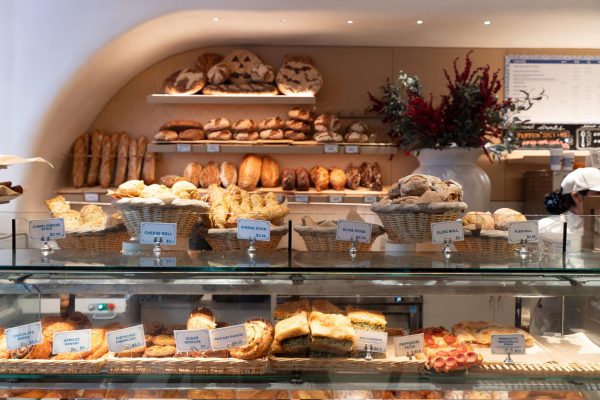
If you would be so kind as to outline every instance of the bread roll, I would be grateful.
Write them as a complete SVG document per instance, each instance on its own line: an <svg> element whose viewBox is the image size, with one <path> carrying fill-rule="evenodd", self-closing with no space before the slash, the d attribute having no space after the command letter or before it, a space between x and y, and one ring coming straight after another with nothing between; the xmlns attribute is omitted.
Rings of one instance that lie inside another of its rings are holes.
<svg viewBox="0 0 600 400"><path fill-rule="evenodd" d="M327 169L321 166L314 166L310 171L309 176L310 174L310 180L313 185L318 192L325 190L329 187L329 173Z"/></svg>
<svg viewBox="0 0 600 400"><path fill-rule="evenodd" d="M259 182L261 176L262 164L262 158L253 154L249 154L244 157L240 166L238 180L238 184L240 188L249 191L255 190Z"/></svg>
<svg viewBox="0 0 600 400"><path fill-rule="evenodd" d="M89 149L90 135L87 131L76 139L73 146L73 152L72 179L72 183L75 188L80 188L85 184L88 161L88 155Z"/></svg>
<svg viewBox="0 0 600 400"><path fill-rule="evenodd" d="M261 175L260 180L261 186L267 188L271 188L275 187L279 185L280 172L278 163L269 156L263 156L262 160Z"/></svg>
<svg viewBox="0 0 600 400"><path fill-rule="evenodd" d="M208 162L200 172L199 177L199 186L205 189L209 187L212 183L218 186L222 185L221 184L219 167L216 163L212 162Z"/></svg>
<svg viewBox="0 0 600 400"><path fill-rule="evenodd" d="M220 168L220 178L222 185L226 188L232 185L236 185L238 177L237 173L237 169L235 165L229 162L222 162Z"/></svg>
<svg viewBox="0 0 600 400"><path fill-rule="evenodd" d="M114 187L118 187L120 185L125 182L127 169L128 160L129 138L127 132L122 132L119 137L119 140L117 152L117 161L115 171L115 176L113 184Z"/></svg>
<svg viewBox="0 0 600 400"><path fill-rule="evenodd" d="M187 164L183 172L183 177L187 179L190 182L197 187L199 186L199 180L202 167L199 163L193 162Z"/></svg>
<svg viewBox="0 0 600 400"><path fill-rule="evenodd" d="M188 330L207 329L214 329L216 326L215 317L212 311L208 309L203 307L199 307L192 311L189 316L187 321L186 326Z"/></svg>
<svg viewBox="0 0 600 400"><path fill-rule="evenodd" d="M294 189L296 185L296 174L294 170L290 168L284 168L281 174L282 180L282 189L285 190L294 190Z"/></svg>
<svg viewBox="0 0 600 400"><path fill-rule="evenodd" d="M334 190L344 190L347 180L345 172L339 168L335 167L331 167L329 171L329 183Z"/></svg>
<svg viewBox="0 0 600 400"><path fill-rule="evenodd" d="M296 190L301 191L308 191L310 188L310 180L308 171L304 168L302 167L298 167L293 171L295 171L296 179Z"/></svg>
<svg viewBox="0 0 600 400"><path fill-rule="evenodd" d="M196 186L190 182L182 180L174 183L172 187L171 192L178 197L182 199L197 199L200 197Z"/></svg>
<svg viewBox="0 0 600 400"><path fill-rule="evenodd" d="M464 226L470 225L474 227L474 229L489 230L495 230L495 220L493 215L489 212L469 212L463 217L462 221Z"/></svg>
<svg viewBox="0 0 600 400"><path fill-rule="evenodd" d="M87 186L96 186L98 182L98 176L101 158L102 143L103 139L103 135L99 130L94 130L91 135L90 161L88 173L86 181Z"/></svg>
<svg viewBox="0 0 600 400"><path fill-rule="evenodd" d="M156 154L152 152L145 152L144 159L142 171L142 179L146 185L153 184L156 180Z"/></svg>

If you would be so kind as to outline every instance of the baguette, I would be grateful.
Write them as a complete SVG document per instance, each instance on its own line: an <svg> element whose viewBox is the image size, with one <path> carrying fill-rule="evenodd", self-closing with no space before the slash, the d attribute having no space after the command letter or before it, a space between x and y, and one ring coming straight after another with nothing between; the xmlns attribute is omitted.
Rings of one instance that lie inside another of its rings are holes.
<svg viewBox="0 0 600 400"><path fill-rule="evenodd" d="M125 182L126 178L127 167L128 161L129 138L127 133L122 132L119 137L119 141L117 155L117 160L115 171L115 178L113 184L114 187L118 187L120 185Z"/></svg>
<svg viewBox="0 0 600 400"><path fill-rule="evenodd" d="M127 180L139 180L139 171L136 175L137 167L137 162L138 154L137 152L138 148L136 139L131 138L129 141L128 162Z"/></svg>
<svg viewBox="0 0 600 400"><path fill-rule="evenodd" d="M144 156L144 160L142 170L142 179L146 185L153 184L156 180L156 154L152 152L146 152Z"/></svg>
<svg viewBox="0 0 600 400"><path fill-rule="evenodd" d="M75 140L73 152L74 153L72 169L72 183L75 188L79 188L83 186L85 181L88 161L89 143L89 133L87 132L81 135Z"/></svg>
<svg viewBox="0 0 600 400"><path fill-rule="evenodd" d="M101 159L99 178L100 186L103 188L108 188L112 179L111 162L112 157L111 150L111 135L104 135L102 142Z"/></svg>
<svg viewBox="0 0 600 400"><path fill-rule="evenodd" d="M103 139L103 135L99 130L94 130L91 135L90 162L86 183L87 183L87 186L93 186L97 185L98 181L98 176L101 158L102 145Z"/></svg>

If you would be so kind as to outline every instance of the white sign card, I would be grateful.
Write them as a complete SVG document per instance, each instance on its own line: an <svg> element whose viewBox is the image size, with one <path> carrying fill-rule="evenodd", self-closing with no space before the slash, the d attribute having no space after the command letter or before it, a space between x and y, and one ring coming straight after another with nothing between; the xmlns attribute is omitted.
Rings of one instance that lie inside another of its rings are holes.
<svg viewBox="0 0 600 400"><path fill-rule="evenodd" d="M176 146L176 151L184 153L191 152L191 144L187 143L178 143Z"/></svg>
<svg viewBox="0 0 600 400"><path fill-rule="evenodd" d="M170 245L175 245L177 241L177 224L175 223L142 222L140 229L140 244L154 244L155 237L161 237L162 240L161 244Z"/></svg>
<svg viewBox="0 0 600 400"><path fill-rule="evenodd" d="M85 192L84 195L84 201L89 202L99 202L99 194L97 193L89 192Z"/></svg>
<svg viewBox="0 0 600 400"><path fill-rule="evenodd" d="M331 195L333 196L329 196L329 202L332 203L342 203L343 201L343 196L339 195Z"/></svg>
<svg viewBox="0 0 600 400"><path fill-rule="evenodd" d="M38 220L33 220L29 222L29 234L32 239L43 239L47 238L51 239L60 239L65 238L65 233L64 220L61 218L54 218L50 219Z"/></svg>
<svg viewBox="0 0 600 400"><path fill-rule="evenodd" d="M512 244L517 243L521 243L521 239L529 243L538 243L539 239L538 230L538 225L537 221L521 221L519 222L510 222L508 229L508 242Z"/></svg>
<svg viewBox="0 0 600 400"><path fill-rule="evenodd" d="M370 331L356 330L356 336L355 347L357 351L366 351L367 349L373 352L386 353L387 351L387 341L388 335L386 332Z"/></svg>
<svg viewBox="0 0 600 400"><path fill-rule="evenodd" d="M324 144L324 153L329 154L337 154L339 151L339 146L338 144L334 144L328 143L330 144Z"/></svg>
<svg viewBox="0 0 600 400"><path fill-rule="evenodd" d="M22 347L26 347L42 343L42 326L40 321L33 323L19 326L11 328L7 328L5 332L7 349L12 350L17 349Z"/></svg>
<svg viewBox="0 0 600 400"><path fill-rule="evenodd" d="M370 242L372 227L373 226L369 223L352 221L344 220L339 220L337 223L336 240L345 241L351 241L353 240L357 242L366 243Z"/></svg>
<svg viewBox="0 0 600 400"><path fill-rule="evenodd" d="M213 350L222 350L237 347L245 346L247 343L245 324L241 324L222 328L215 329L210 331L211 341Z"/></svg>
<svg viewBox="0 0 600 400"><path fill-rule="evenodd" d="M112 352L119 352L131 349L143 347L145 346L145 335L143 325L139 325L109 332L106 334L109 350Z"/></svg>
<svg viewBox="0 0 600 400"><path fill-rule="evenodd" d="M253 238L258 241L270 241L270 221L255 220L247 219L237 219L237 239L245 239L249 240Z"/></svg>
<svg viewBox="0 0 600 400"><path fill-rule="evenodd" d="M177 266L177 257L160 257L162 258L141 257L139 263L139 267L173 267Z"/></svg>
<svg viewBox="0 0 600 400"><path fill-rule="evenodd" d="M295 195L294 197L294 201L298 203L308 203L309 201L309 196L307 195Z"/></svg>
<svg viewBox="0 0 600 400"><path fill-rule="evenodd" d="M424 348L424 333L419 334L402 336L394 337L394 341L395 355L398 357L403 356L407 356L411 357L416 353L423 352Z"/></svg>
<svg viewBox="0 0 600 400"><path fill-rule="evenodd" d="M443 244L447 241L455 242L464 240L464 231L462 221L458 220L459 221L445 222L439 222L431 224L432 239L432 243L437 244Z"/></svg>
<svg viewBox="0 0 600 400"><path fill-rule="evenodd" d="M219 153L220 151L220 145L215 143L210 143L212 144L207 144L206 149L208 153Z"/></svg>
<svg viewBox="0 0 600 400"><path fill-rule="evenodd" d="M210 331L207 329L200 329L198 330L174 330L174 336L175 336L177 352L206 351L210 351L212 348L211 344Z"/></svg>
<svg viewBox="0 0 600 400"><path fill-rule="evenodd" d="M54 354L73 353L86 352L90 350L91 346L91 339L92 329L85 329L83 330L79 330L59 332L55 332L53 335L53 348L52 353Z"/></svg>
<svg viewBox="0 0 600 400"><path fill-rule="evenodd" d="M525 354L526 350L525 339L523 334L504 334L500 335L491 335L491 354Z"/></svg>
<svg viewBox="0 0 600 400"><path fill-rule="evenodd" d="M348 154L359 154L359 146L355 145L348 145L346 146L345 147L345 153Z"/></svg>
<svg viewBox="0 0 600 400"><path fill-rule="evenodd" d="M368 195L370 196L364 196L363 198L363 202L366 203L371 204L377 202L377 196L373 195Z"/></svg>

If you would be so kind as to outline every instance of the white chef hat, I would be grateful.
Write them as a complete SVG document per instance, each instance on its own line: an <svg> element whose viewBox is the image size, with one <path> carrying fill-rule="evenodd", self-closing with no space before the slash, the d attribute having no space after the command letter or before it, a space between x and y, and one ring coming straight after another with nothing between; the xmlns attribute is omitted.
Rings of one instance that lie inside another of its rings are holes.
<svg viewBox="0 0 600 400"><path fill-rule="evenodd" d="M585 190L600 191L600 172L599 168L589 167L579 168L568 174L563 180L561 184L562 191L565 193L572 193Z"/></svg>

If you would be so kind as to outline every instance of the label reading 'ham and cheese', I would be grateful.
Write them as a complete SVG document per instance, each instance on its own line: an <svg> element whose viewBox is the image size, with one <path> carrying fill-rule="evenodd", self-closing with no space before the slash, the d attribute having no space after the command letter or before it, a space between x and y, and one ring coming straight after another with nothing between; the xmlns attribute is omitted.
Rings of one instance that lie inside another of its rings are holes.
<svg viewBox="0 0 600 400"><path fill-rule="evenodd" d="M500 335L491 335L491 344L490 346L492 354L525 354L526 350L525 339L523 334L504 334Z"/></svg>
<svg viewBox="0 0 600 400"><path fill-rule="evenodd" d="M29 231L31 239L60 239L65 238L65 231L64 220L61 218L53 218L51 219L37 220L33 220L29 222Z"/></svg>
<svg viewBox="0 0 600 400"><path fill-rule="evenodd" d="M394 337L394 342L395 354L397 357L404 356L412 356L416 353L423 352L424 348L424 333L412 335Z"/></svg>
<svg viewBox="0 0 600 400"><path fill-rule="evenodd" d="M370 331L356 330L356 336L355 347L357 351L366 351L367 349L373 352L386 353L387 349L387 340L388 336L386 332Z"/></svg>
<svg viewBox="0 0 600 400"><path fill-rule="evenodd" d="M33 323L19 326L11 328L7 328L5 332L7 349L12 350L17 349L22 347L26 347L42 343L42 326L40 321Z"/></svg>
<svg viewBox="0 0 600 400"><path fill-rule="evenodd" d="M336 240L343 241L351 241L353 240L357 242L366 243L370 242L372 226L370 223L352 221L344 220L339 220L337 223Z"/></svg>
<svg viewBox="0 0 600 400"><path fill-rule="evenodd" d="M508 228L508 242L512 244L521 243L522 240L528 243L538 243L539 239L538 230L538 225L537 221L520 221L518 222L510 222Z"/></svg>
<svg viewBox="0 0 600 400"><path fill-rule="evenodd" d="M223 350L232 348L245 346L247 343L245 324L241 324L228 327L215 329L210 331L212 350Z"/></svg>
<svg viewBox="0 0 600 400"><path fill-rule="evenodd" d="M453 242L460 241L464 241L464 231L462 221L458 220L460 221L431 223L432 241L435 244L443 244L447 241Z"/></svg>
<svg viewBox="0 0 600 400"><path fill-rule="evenodd" d="M174 336L175 336L177 352L206 351L212 350L210 332L208 329L200 329L198 330L174 330Z"/></svg>
<svg viewBox="0 0 600 400"><path fill-rule="evenodd" d="M83 330L79 330L59 332L55 332L53 335L53 348L52 353L54 354L73 353L86 352L90 350L91 346L91 339L92 329L85 329Z"/></svg>
<svg viewBox="0 0 600 400"><path fill-rule="evenodd" d="M247 219L237 219L237 238L249 240L253 238L258 241L270 241L270 221L255 220Z"/></svg>
<svg viewBox="0 0 600 400"><path fill-rule="evenodd" d="M109 350L112 352L119 352L131 349L145 346L145 335L143 325L139 325L109 332L106 334Z"/></svg>

